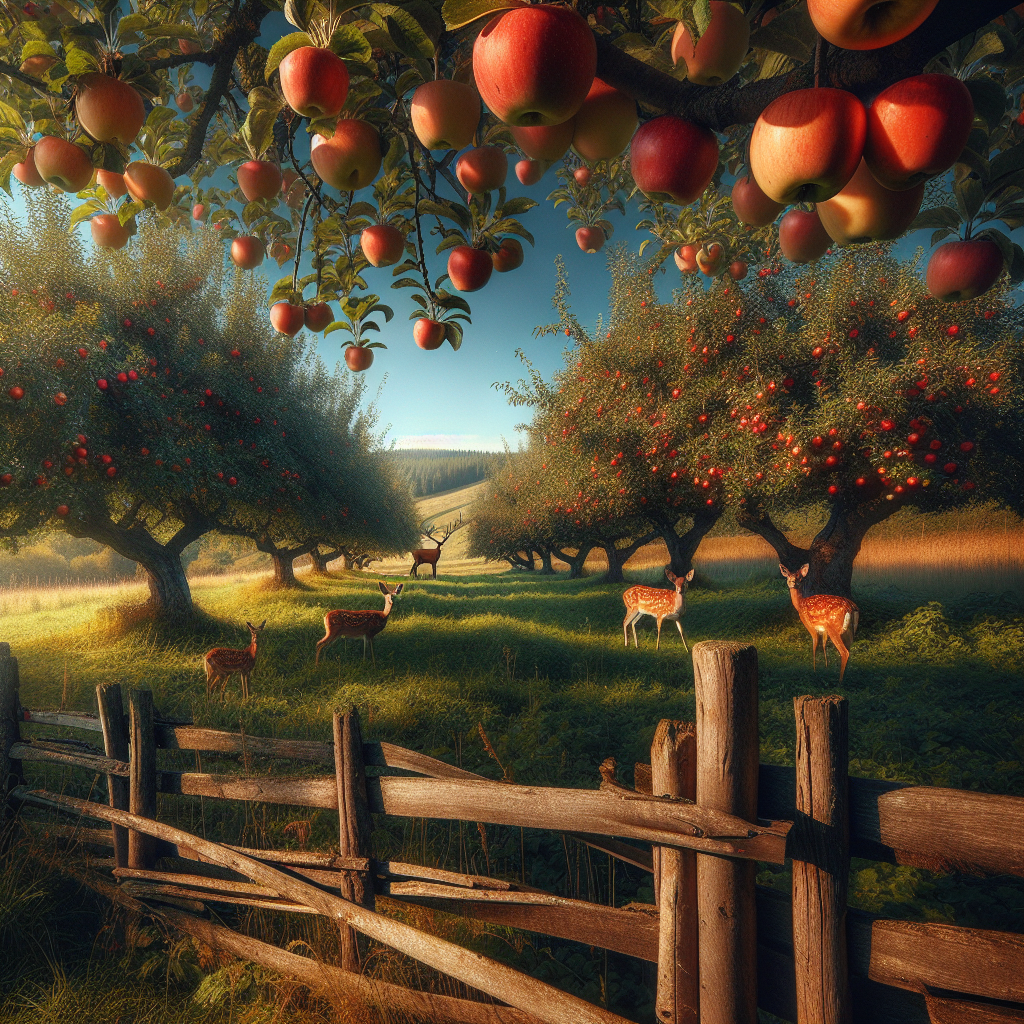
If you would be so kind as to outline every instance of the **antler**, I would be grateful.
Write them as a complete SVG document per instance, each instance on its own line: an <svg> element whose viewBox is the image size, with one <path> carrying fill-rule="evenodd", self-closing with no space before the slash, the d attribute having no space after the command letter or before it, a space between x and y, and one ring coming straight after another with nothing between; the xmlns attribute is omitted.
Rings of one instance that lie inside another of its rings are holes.
<svg viewBox="0 0 1024 1024"><path fill-rule="evenodd" d="M433 532L434 526L429 530L424 530L424 535L433 540L440 545L444 544L450 536L464 525L461 511L459 521L448 523L441 538L435 537Z"/></svg>

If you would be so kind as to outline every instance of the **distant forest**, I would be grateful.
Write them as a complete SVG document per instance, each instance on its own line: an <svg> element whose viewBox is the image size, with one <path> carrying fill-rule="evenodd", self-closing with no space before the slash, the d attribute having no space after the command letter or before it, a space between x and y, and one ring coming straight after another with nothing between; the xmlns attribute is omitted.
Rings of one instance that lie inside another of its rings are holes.
<svg viewBox="0 0 1024 1024"><path fill-rule="evenodd" d="M484 479L502 456L498 453L471 451L432 449L395 450L392 454L402 472L409 481L416 498L470 485Z"/></svg>

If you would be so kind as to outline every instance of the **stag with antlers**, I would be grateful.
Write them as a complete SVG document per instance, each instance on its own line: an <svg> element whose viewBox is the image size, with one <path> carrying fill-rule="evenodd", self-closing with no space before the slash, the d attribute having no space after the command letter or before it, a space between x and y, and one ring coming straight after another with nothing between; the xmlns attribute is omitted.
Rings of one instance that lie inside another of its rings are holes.
<svg viewBox="0 0 1024 1024"><path fill-rule="evenodd" d="M463 525L461 512L457 523L449 523L446 527L442 538L435 537L433 527L423 533L433 541L438 546L433 549L420 549L411 551L414 561L409 574L418 577L418 567L425 564L430 566L432 570L432 578L436 579L437 564L441 554L441 548L451 535Z"/></svg>

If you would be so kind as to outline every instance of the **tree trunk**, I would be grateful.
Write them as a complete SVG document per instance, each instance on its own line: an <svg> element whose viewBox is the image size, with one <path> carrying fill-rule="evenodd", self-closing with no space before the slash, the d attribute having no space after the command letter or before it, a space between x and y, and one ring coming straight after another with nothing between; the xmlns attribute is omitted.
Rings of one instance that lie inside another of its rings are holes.
<svg viewBox="0 0 1024 1024"><path fill-rule="evenodd" d="M177 620L190 618L193 614L193 607L189 584L179 556L166 551L149 558L138 560L145 570L150 594L150 602L154 609L159 609L165 618Z"/></svg>
<svg viewBox="0 0 1024 1024"><path fill-rule="evenodd" d="M702 540L718 521L723 513L722 507L716 505L699 510L693 515L691 528L681 536L677 532L676 525L663 520L652 522L665 543L669 551L671 571L678 576L685 575L692 567L692 559Z"/></svg>
<svg viewBox="0 0 1024 1024"><path fill-rule="evenodd" d="M328 557L317 549L313 549L309 554L312 568L311 571L313 575L324 576L329 575L327 565L328 561Z"/></svg>
<svg viewBox="0 0 1024 1024"><path fill-rule="evenodd" d="M591 550L593 550L594 545L590 543L586 543L577 549L575 555L570 555L566 552L555 547L552 547L552 552L561 560L565 562L569 565L570 569L568 576L569 579L576 579L582 576L585 561Z"/></svg>
<svg viewBox="0 0 1024 1024"><path fill-rule="evenodd" d="M541 565L540 574L549 575L553 575L555 571L552 565L552 557L551 548L543 547L534 553L541 559Z"/></svg>
<svg viewBox="0 0 1024 1024"><path fill-rule="evenodd" d="M531 571L535 569L535 564L531 553L527 558L517 552L513 552L505 556L511 567Z"/></svg>
<svg viewBox="0 0 1024 1024"><path fill-rule="evenodd" d="M297 585L294 573L294 555L289 551L279 551L271 554L274 568L275 584L284 587L293 587Z"/></svg>
<svg viewBox="0 0 1024 1024"><path fill-rule="evenodd" d="M616 548L616 540L604 541L600 545L605 552L609 568L603 582L618 583L624 582L622 568L638 549L653 540L657 533L652 532L634 540L624 548Z"/></svg>

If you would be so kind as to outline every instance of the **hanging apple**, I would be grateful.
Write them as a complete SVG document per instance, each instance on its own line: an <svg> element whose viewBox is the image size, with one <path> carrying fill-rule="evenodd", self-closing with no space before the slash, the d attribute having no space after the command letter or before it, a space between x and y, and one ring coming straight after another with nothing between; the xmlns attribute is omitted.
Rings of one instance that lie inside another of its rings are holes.
<svg viewBox="0 0 1024 1024"><path fill-rule="evenodd" d="M282 183L281 169L269 161L251 160L240 165L237 170L238 185L247 201L251 202L260 199L273 199L278 196Z"/></svg>
<svg viewBox="0 0 1024 1024"><path fill-rule="evenodd" d="M345 350L344 356L347 366L354 372L360 372L364 371L370 367L374 358L374 354L372 349L356 345L350 345Z"/></svg>
<svg viewBox="0 0 1024 1024"><path fill-rule="evenodd" d="M55 136L45 136L36 143L33 149L33 155L36 169L42 179L66 192L79 192L89 184L93 171L91 160L82 148Z"/></svg>
<svg viewBox="0 0 1024 1024"><path fill-rule="evenodd" d="M694 48L684 22L678 21L671 44L672 61L677 65L681 59L685 62L688 80L694 84L710 86L721 84L731 79L737 72L745 57L749 47L750 27L746 16L736 7L722 0L710 0L711 19Z"/></svg>
<svg viewBox="0 0 1024 1024"><path fill-rule="evenodd" d="M329 304L325 302L306 305L304 309L304 321L306 328L316 333L323 331L334 321L334 316Z"/></svg>
<svg viewBox="0 0 1024 1024"><path fill-rule="evenodd" d="M459 291L470 292L479 290L487 284L493 271L493 264L489 253L482 249L463 245L453 248L449 256L447 270L453 285Z"/></svg>
<svg viewBox="0 0 1024 1024"><path fill-rule="evenodd" d="M311 159L314 169L326 183L341 191L351 191L363 188L371 184L381 167L382 159L379 134L369 122L357 119L342 119L337 122L334 135L330 140L319 134L313 136L311 143Z"/></svg>
<svg viewBox="0 0 1024 1024"><path fill-rule="evenodd" d="M132 86L116 78L97 72L78 76L75 99L75 113L80 124L90 137L99 142L118 143L123 146L130 146L135 140L145 121L146 116L142 98Z"/></svg>
<svg viewBox="0 0 1024 1024"><path fill-rule="evenodd" d="M349 76L343 61L329 49L318 47L307 46L295 49L286 55L279 65L280 83L285 100L293 110L301 116L313 119L323 117L334 117L341 111L348 93Z"/></svg>
<svg viewBox="0 0 1024 1024"><path fill-rule="evenodd" d="M405 237L396 227L386 224L378 224L364 228L360 236L360 246L366 259L375 268L390 266L398 262L403 256L405 249Z"/></svg>
<svg viewBox="0 0 1024 1024"><path fill-rule="evenodd" d="M290 337L296 334L303 326L305 322L305 310L302 304L296 304L286 301L282 301L270 306L270 319L275 330L282 334Z"/></svg>
<svg viewBox="0 0 1024 1024"><path fill-rule="evenodd" d="M416 89L411 100L410 113L414 133L424 147L431 150L461 150L472 143L480 119L481 109L480 97L471 85L450 80L441 79L425 83Z"/></svg>
<svg viewBox="0 0 1024 1024"><path fill-rule="evenodd" d="M499 146L486 146L470 149L460 157L456 165L456 176L466 191L472 194L483 194L503 186L507 176L508 162L506 155Z"/></svg>
<svg viewBox="0 0 1024 1024"><path fill-rule="evenodd" d="M262 263L265 253L265 246L261 240L253 236L242 236L232 241L230 251L231 260L241 269L250 270L254 269Z"/></svg>
<svg viewBox="0 0 1024 1024"><path fill-rule="evenodd" d="M637 187L651 198L665 198L680 205L688 205L699 198L711 180L718 166L719 146L713 133L673 115L663 115L646 122L634 135L631 147L631 168Z"/></svg>
<svg viewBox="0 0 1024 1024"><path fill-rule="evenodd" d="M415 323L413 329L413 335L416 345L422 349L430 351L435 350L441 346L445 339L445 323L426 318L420 318Z"/></svg>
<svg viewBox="0 0 1024 1024"><path fill-rule="evenodd" d="M516 238L506 237L501 240L500 248L491 256L495 272L504 273L517 269L524 262L524 253L522 245Z"/></svg>

